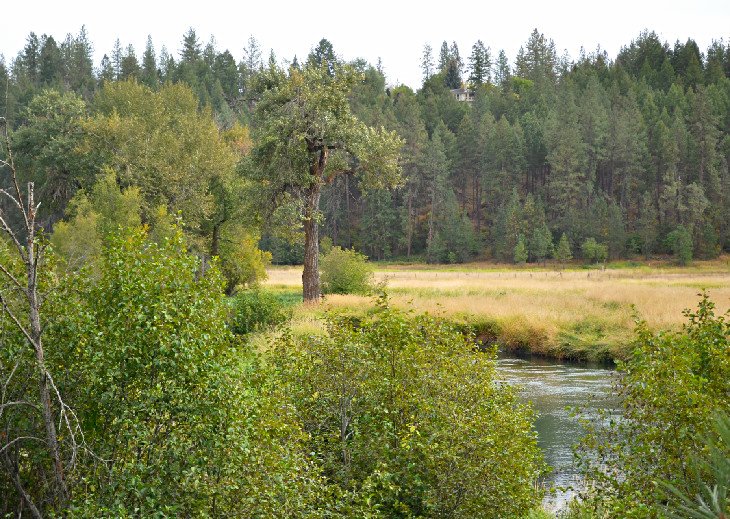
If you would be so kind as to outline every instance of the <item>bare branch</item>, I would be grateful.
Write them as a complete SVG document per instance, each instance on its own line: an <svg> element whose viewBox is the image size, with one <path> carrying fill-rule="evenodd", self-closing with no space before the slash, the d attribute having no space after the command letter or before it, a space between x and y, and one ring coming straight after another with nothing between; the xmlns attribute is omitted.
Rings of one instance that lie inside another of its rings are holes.
<svg viewBox="0 0 730 519"><path fill-rule="evenodd" d="M23 260L26 261L27 256L25 250L10 226L2 215L2 211L0 211L0 229L10 236Z"/></svg>
<svg viewBox="0 0 730 519"><path fill-rule="evenodd" d="M9 272L6 267L1 264L0 265L0 271L6 275L12 282L16 287L18 289L24 294L27 295L26 288L15 278L13 274Z"/></svg>
<svg viewBox="0 0 730 519"><path fill-rule="evenodd" d="M15 206L22 210L22 207L19 201L5 189L0 189L0 194L4 195L12 201ZM0 161L0 165L6 165L5 161L1 160Z"/></svg>
<svg viewBox="0 0 730 519"><path fill-rule="evenodd" d="M32 436L21 436L14 439L7 443L0 449L0 453L2 453L14 444L21 441L28 440L35 440L44 443L47 441L44 439Z"/></svg>
<svg viewBox="0 0 730 519"><path fill-rule="evenodd" d="M0 304L2 304L4 310L11 318L15 324L20 330L33 347L33 348L37 350L38 346L32 338L28 331L26 329L19 321L9 308L5 299L0 292Z"/></svg>

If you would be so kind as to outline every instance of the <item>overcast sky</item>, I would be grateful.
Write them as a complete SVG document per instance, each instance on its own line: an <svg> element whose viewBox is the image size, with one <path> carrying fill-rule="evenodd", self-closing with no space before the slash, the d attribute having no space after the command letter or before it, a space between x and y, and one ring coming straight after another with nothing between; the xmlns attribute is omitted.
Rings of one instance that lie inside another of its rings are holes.
<svg viewBox="0 0 730 519"><path fill-rule="evenodd" d="M77 34L84 23L95 48L94 60L97 65L104 53L110 53L116 38L125 46L132 43L140 56L149 33L157 51L164 45L175 55L180 48L183 34L192 26L204 44L213 34L219 50L229 49L238 61L249 35L253 35L267 52L272 47L279 59L303 58L322 36L331 41L338 55L348 60L361 57L374 64L380 56L389 84L404 83L416 88L422 80L419 65L424 44L429 42L437 53L442 40L456 41L463 57L467 57L474 42L479 38L496 53L505 48L511 62L534 27L555 41L559 54L566 50L574 59L582 46L591 52L600 44L612 57L644 29L654 30L669 43L693 37L704 51L714 38L730 41L730 0L691 0L675 1L609 0L602 2L578 1L459 1L417 2L373 0L356 2L293 1L289 0L245 2L128 0L124 1L1 0L0 52L9 61L21 50L29 33L53 35L60 43L67 33Z"/></svg>

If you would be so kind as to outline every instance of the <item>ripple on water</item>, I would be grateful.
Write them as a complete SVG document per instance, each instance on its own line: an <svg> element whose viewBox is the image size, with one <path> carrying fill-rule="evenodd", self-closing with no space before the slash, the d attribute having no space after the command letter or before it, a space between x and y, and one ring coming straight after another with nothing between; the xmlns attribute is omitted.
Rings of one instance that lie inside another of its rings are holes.
<svg viewBox="0 0 730 519"><path fill-rule="evenodd" d="M524 399L531 402L537 413L535 425L538 435L538 444L543 450L546 461L554 470L544 481L547 486L580 488L581 477L574 465L573 446L583 432L577 418L568 408L581 407L581 417L597 417L599 408L610 404L614 369L541 359L501 358L498 362L498 370L507 383L518 386ZM556 490L546 497L545 505L553 509L561 509L575 494L575 490Z"/></svg>

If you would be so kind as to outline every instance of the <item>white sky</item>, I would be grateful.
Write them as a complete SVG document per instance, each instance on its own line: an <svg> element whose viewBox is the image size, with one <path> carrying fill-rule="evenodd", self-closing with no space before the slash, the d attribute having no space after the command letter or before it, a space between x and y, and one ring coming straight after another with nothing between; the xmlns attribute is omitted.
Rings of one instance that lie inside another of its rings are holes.
<svg viewBox="0 0 730 519"><path fill-rule="evenodd" d="M389 84L404 83L416 88L421 84L420 60L424 43L430 43L436 54L442 41L457 41L462 57L468 57L473 43L479 38L492 49L493 57L503 47L512 61L534 27L554 40L559 54L565 49L575 59L581 46L592 52L599 43L612 59L622 46L628 44L644 29L654 30L668 43L693 37L704 51L714 38L730 41L730 0L608 0L593 2L588 0L498 1L417 2L373 0L357 2L296 1L288 0L245 2L227 2L216 0L191 1L119 0L112 2L100 0L2 0L0 7L0 52L9 62L22 48L29 32L53 35L60 44L67 33L76 34L84 23L95 48L94 60L97 65L104 53L110 54L114 41L118 36L123 46L132 43L140 57L150 33L158 55L163 44L175 55L180 48L183 34L192 26L204 44L213 34L219 50L229 49L238 61L248 37L253 35L266 51L272 47L279 59L304 58L320 38L325 37L333 43L336 53L347 60L361 57L374 64L381 57Z"/></svg>

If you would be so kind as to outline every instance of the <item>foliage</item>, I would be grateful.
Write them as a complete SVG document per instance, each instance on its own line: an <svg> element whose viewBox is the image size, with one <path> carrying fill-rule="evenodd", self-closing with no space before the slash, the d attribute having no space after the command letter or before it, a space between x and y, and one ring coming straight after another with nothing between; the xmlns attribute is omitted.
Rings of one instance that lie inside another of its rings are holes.
<svg viewBox="0 0 730 519"><path fill-rule="evenodd" d="M317 266L319 240L318 231L320 215L319 208L322 187L341 175L357 173L363 188L393 187L400 181L398 155L402 142L396 132L366 125L351 111L348 96L359 79L356 69L327 60L317 63L326 52L327 42L323 40L319 59L316 54L302 70L291 67L287 75L272 64L268 75L276 87L266 91L257 106L256 144L252 153L254 166L248 170L258 192L253 196L269 206L259 208L265 213L270 213L285 200L284 194L297 194L291 201L302 200L302 218L305 234L303 287L305 300L312 301L319 297L319 272Z"/></svg>
<svg viewBox="0 0 730 519"><path fill-rule="evenodd" d="M214 182L232 175L237 158L232 147L225 141L208 111L198 109L198 102L191 90L184 85L165 85L156 92L135 82L126 81L106 84L93 102L94 115L84 123L86 141L82 150L97 167L107 166L116 173L119 184L124 188L135 185L141 193L143 216L149 215L160 205L166 205L172 213L182 212L186 228L195 233L201 233L207 218L214 214L216 200L212 192Z"/></svg>
<svg viewBox="0 0 730 519"><path fill-rule="evenodd" d="M328 253L322 256L320 262L323 292L333 294L366 294L372 289L373 281L373 266L367 262L367 257L351 249L343 249L339 247L332 247Z"/></svg>
<svg viewBox="0 0 730 519"><path fill-rule="evenodd" d="M706 447L699 456L693 456L690 461L689 471L698 482L699 492L695 495L688 494L681 491L671 482L664 482L670 501L668 506L670 517L677 519L688 517L699 519L714 519L726 517L730 512L730 500L728 496L730 492L730 415L720 414L715 417L714 434L717 440L712 436L706 439Z"/></svg>
<svg viewBox="0 0 730 519"><path fill-rule="evenodd" d="M198 260L186 251L185 241L179 228L173 237L161 243L150 242L141 230L112 237L104 253L100 281L83 292L79 306L49 332L53 338L69 350L53 357L53 363L65 369L64 388L72 395L86 442L95 455L82 458L83 468L75 482L79 489L68 515L73 517L126 516L233 516L243 513L258 516L302 517L314 513L317 501L326 502L326 491L301 448L304 437L287 409L276 408L281 397L275 384L262 375L254 359L235 342L225 323L228 312L222 290L224 280L215 266L200 276Z"/></svg>
<svg viewBox="0 0 730 519"><path fill-rule="evenodd" d="M514 262L518 264L523 264L527 262L528 256L528 252L524 236L520 235L514 249Z"/></svg>
<svg viewBox="0 0 730 519"><path fill-rule="evenodd" d="M241 291L232 298L231 302L230 329L234 334L243 335L256 331L281 325L291 317L291 311L276 294L260 289L251 289Z"/></svg>
<svg viewBox="0 0 730 519"><path fill-rule="evenodd" d="M117 185L115 172L105 169L91 188L88 197L85 191L79 191L69 203L67 210L67 220L58 222L51 237L51 242L59 254L72 269L87 265L93 268L100 258L104 240L113 233L123 229L134 228L141 225L141 199L139 189L133 186L123 191Z"/></svg>
<svg viewBox="0 0 730 519"><path fill-rule="evenodd" d="M634 350L627 361L619 364L621 375L618 386L623 412L623 420L607 419L601 424L592 424L581 446L590 453L581 456L581 462L592 485L586 501L597 513L612 517L655 517L659 515L666 500L666 493L658 482L669 481L681 496L703 495L703 484L691 475L691 460L693 456L707 457L707 446L703 438L716 438L712 425L714 417L719 413L727 413L730 407L727 395L730 390L730 325L723 317L715 315L713 304L704 293L696 311L686 311L688 322L682 330L652 334L644 322L639 322Z"/></svg>
<svg viewBox="0 0 730 519"><path fill-rule="evenodd" d="M681 265L688 265L692 260L693 255L692 242L692 238L690 232L683 226L681 225L667 235L667 241L677 261Z"/></svg>
<svg viewBox="0 0 730 519"><path fill-rule="evenodd" d="M221 243L219 249L222 272L226 278L226 291L229 295L239 286L252 287L260 281L266 279L266 267L271 263L271 253L258 249L258 239L247 232L245 228L231 226L227 226L221 236Z"/></svg>
<svg viewBox="0 0 730 519"><path fill-rule="evenodd" d="M385 517L510 517L525 513L540 501L534 482L543 469L529 408L519 402L515 389L501 382L496 372L495 352L476 352L470 339L443 321L427 315L404 314L388 307L386 295L380 297L377 313L357 324L347 319L329 320L328 336L295 341L290 335L279 340L271 354L306 432L310 434L309 448L317 455L330 482L367 496L370 503Z"/></svg>
<svg viewBox="0 0 730 519"><path fill-rule="evenodd" d="M563 264L572 259L572 255L571 246L567 236L565 233L563 233L554 252L554 258L562 264Z"/></svg>
<svg viewBox="0 0 730 519"><path fill-rule="evenodd" d="M581 246L582 255L584 259L591 263L600 263L605 262L608 258L608 246L597 242L594 238L587 238Z"/></svg>

